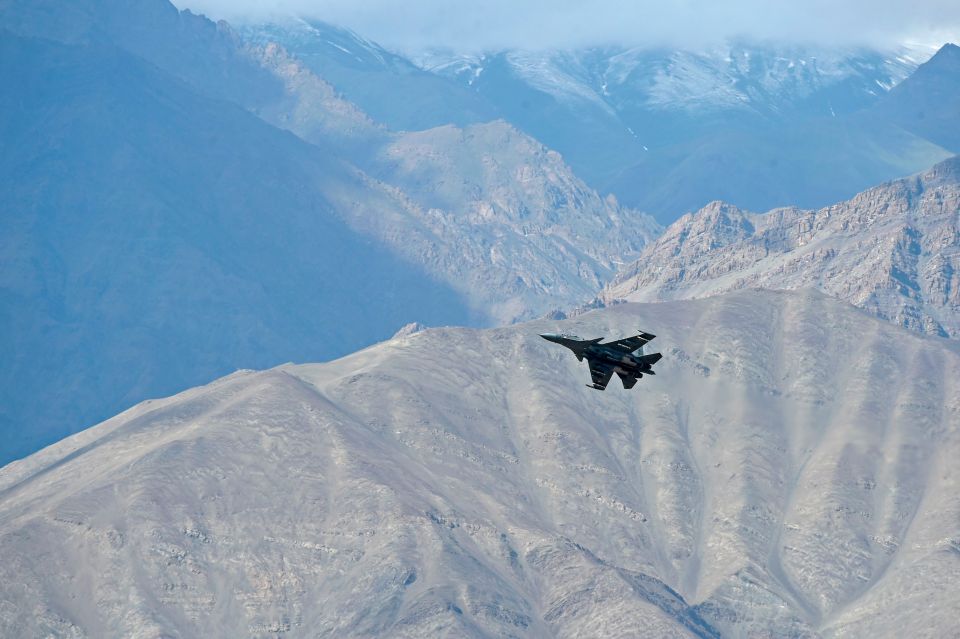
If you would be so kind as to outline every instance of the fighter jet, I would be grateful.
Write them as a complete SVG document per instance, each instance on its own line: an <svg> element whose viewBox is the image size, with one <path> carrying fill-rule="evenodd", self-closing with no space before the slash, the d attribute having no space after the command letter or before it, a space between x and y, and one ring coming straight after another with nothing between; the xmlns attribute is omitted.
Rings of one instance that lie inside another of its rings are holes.
<svg viewBox="0 0 960 639"><path fill-rule="evenodd" d="M643 354L643 346L656 336L641 331L638 335L605 343L600 343L603 338L584 340L574 335L544 333L539 336L549 341L560 344L572 350L579 360L587 359L593 383L586 386L603 391L614 373L619 376L625 389L631 389L644 374L653 375L652 365L661 359L662 355L658 353Z"/></svg>

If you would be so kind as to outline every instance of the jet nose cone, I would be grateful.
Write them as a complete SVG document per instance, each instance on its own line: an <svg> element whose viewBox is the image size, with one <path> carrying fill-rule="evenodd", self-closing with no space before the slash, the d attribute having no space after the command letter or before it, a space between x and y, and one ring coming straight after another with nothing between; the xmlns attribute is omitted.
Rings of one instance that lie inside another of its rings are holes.
<svg viewBox="0 0 960 639"><path fill-rule="evenodd" d="M554 342L558 341L560 335L548 333L543 333L545 334L540 334L540 337L549 341Z"/></svg>

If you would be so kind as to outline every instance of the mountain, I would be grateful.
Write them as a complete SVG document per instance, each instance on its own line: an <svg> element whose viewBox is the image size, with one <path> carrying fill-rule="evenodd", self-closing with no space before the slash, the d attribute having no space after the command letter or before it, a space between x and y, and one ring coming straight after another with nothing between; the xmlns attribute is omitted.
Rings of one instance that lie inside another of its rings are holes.
<svg viewBox="0 0 960 639"><path fill-rule="evenodd" d="M464 132L483 167L456 149L447 129L406 138L376 121L279 46L246 44L228 25L174 9L166 0L48 2L0 2L4 60L0 61L0 127L6 143L0 153L2 263L0 325L5 363L0 368L0 465L146 398L168 394L240 368L261 368L296 359L324 360L384 339L408 323L482 325L537 316L596 294L620 260L632 258L659 229L647 216L598 196L542 145L498 122ZM435 158L414 171L406 171L396 152L403 148Z"/></svg>
<svg viewBox="0 0 960 639"><path fill-rule="evenodd" d="M771 116L841 116L873 103L879 95L909 75L916 67L914 56L924 52L898 51L896 57L887 52L863 50L832 50L735 42L705 50L630 48L609 48L572 51L510 51L478 56L425 54L417 62L437 73L468 84L509 113L509 118L541 139L553 141L560 132L552 130L559 118L575 121L605 122L611 133L622 139L628 133L635 151L656 149L697 138L720 126L751 124ZM558 117L543 117L530 101L552 105ZM558 143L555 148L570 156L578 169L581 152ZM597 160L590 160L591 169L597 171ZM617 164L605 169L620 169Z"/></svg>
<svg viewBox="0 0 960 639"><path fill-rule="evenodd" d="M71 45L111 45L144 60L190 85L193 90L205 96L245 105L268 104L282 95L282 82L245 53L235 33L223 22L215 23L188 10L180 11L167 0L3 0L0 4L0 26L20 36L47 39Z"/></svg>
<svg viewBox="0 0 960 639"><path fill-rule="evenodd" d="M0 18L22 33L39 33L68 42L106 41L163 69L209 98L230 101L278 128L287 129L340 162L341 172L324 178L319 186L334 212L353 228L465 296L477 321L509 322L538 316L557 308L568 307L593 294L610 278L617 264L630 259L662 228L644 213L593 192L554 152L501 121L453 128L445 115L434 130L399 133L387 114L410 106L418 115L430 111L402 91L381 102L369 113L370 101L355 103L329 81L342 78L313 50L334 51L340 62L369 76L373 64L404 76L408 91L428 98L438 93L432 85L450 84L346 30L298 21L285 24L281 44L273 36L278 28L246 32L246 41L231 26L176 9L165 0L110 1L72 0L68 11L58 11L59 2L11 0L0 11ZM422 162L413 172L397 159L401 148L418 153ZM446 113L463 113L464 105L454 103ZM381 92L392 86L381 79L374 81ZM457 146L468 139L469 154ZM295 44L295 54L280 45Z"/></svg>
<svg viewBox="0 0 960 639"><path fill-rule="evenodd" d="M758 215L718 201L677 221L631 265L621 271L600 296L601 303L611 304L621 300L644 301L704 297L742 288L795 289L813 287L915 331L944 336L960 337L960 158L952 158L922 174L881 185L844 202L818 210L785 208Z"/></svg>
<svg viewBox="0 0 960 639"><path fill-rule="evenodd" d="M620 205L614 197L602 198L573 173L559 155L502 120L460 127L450 125L414 132L394 132L374 122L363 111L337 94L333 87L275 42L251 47L250 52L285 82L288 98L259 115L311 142L335 148L363 170L363 177L371 191L382 196L365 201L348 192L338 201L338 209L355 229L373 237L465 295L478 312L501 324L530 318L574 303L596 293L625 260L630 260L663 229L648 215Z"/></svg>
<svg viewBox="0 0 960 639"><path fill-rule="evenodd" d="M613 192L623 203L650 212L664 224L717 198L750 208L768 208L779 205L822 206L899 175L920 171L951 155L937 140L902 130L887 120L861 114L914 70L923 51L828 50L734 42L708 51L628 49L545 52L512 51L472 59L427 57L423 64L439 73L463 80L502 109L504 118L561 152L572 167L599 190Z"/></svg>
<svg viewBox="0 0 960 639"><path fill-rule="evenodd" d="M387 184L398 185L398 193L407 203L404 215L395 218L356 207L350 209L355 215L355 224L415 263L425 264L430 272L464 294L481 311L503 324L542 315L598 292L624 262L635 257L662 229L648 215L620 206L612 196L603 199L572 173L558 154L502 121L459 128L450 126L399 135L380 151L376 175Z"/></svg>
<svg viewBox="0 0 960 639"><path fill-rule="evenodd" d="M334 362L240 373L167 399L148 402L0 470L0 634L7 636L460 636L855 637L948 636L960 611L957 470L960 441L960 352L955 342L911 333L814 291L742 291L702 300L616 306L561 323L544 321L492 330L432 329L391 340ZM657 371L628 393L614 384L605 393L586 388L587 367L536 334L558 328L588 336L627 334L641 327L655 333L664 356Z"/></svg>
<svg viewBox="0 0 960 639"><path fill-rule="evenodd" d="M304 357L326 360L387 337L411 320L434 324L485 322L458 293L345 223L332 202L334 189L376 203L367 185L337 159L229 103L205 97L145 61L110 46L62 44L5 33L0 44L0 78L6 88L0 100L3 146L0 156L0 196L5 204L0 221L0 335L4 360L0 372L0 464L30 452L147 397L167 394L242 367L267 366Z"/></svg>
<svg viewBox="0 0 960 639"><path fill-rule="evenodd" d="M370 188L394 199L395 205L384 210L381 200L370 203L346 198L338 208L354 228L375 237L465 295L477 310L502 324L530 318L574 304L598 291L624 261L629 261L662 229L648 214L620 205L614 197L603 198L580 179L558 154L503 120L463 126L445 125L418 131L393 131L375 121L336 90L309 61L316 58L310 47L294 56L272 38L278 35L275 29L249 30L249 53L284 81L288 98L258 112L262 117L310 142L335 147L366 173ZM314 43L340 51L347 45L368 63L397 58L356 36L352 44L343 40L349 33L320 25L325 31L300 23L316 40L321 33L333 39Z"/></svg>
<svg viewBox="0 0 960 639"><path fill-rule="evenodd" d="M338 155L361 164L389 140L390 135L386 127L376 122L352 102L345 99L326 81L312 72L275 42L260 46L247 45L243 48L246 54L283 83L283 97L261 105L247 103L259 117L280 128L288 130L310 143L335 149Z"/></svg>
<svg viewBox="0 0 960 639"><path fill-rule="evenodd" d="M617 112L605 99L601 80L594 69L599 63L594 52L568 51L544 52L510 51L476 56L446 55L428 52L417 57L417 63L432 72L467 86L494 106L499 116L560 152L578 174L600 190L604 190L611 174L619 170L643 152L643 146Z"/></svg>
<svg viewBox="0 0 960 639"><path fill-rule="evenodd" d="M875 121L867 123L829 118L783 124L766 122L720 129L702 138L648 154L623 170L607 187L624 202L649 211L664 225L674 221L683 213L697 210L712 200L723 199L756 211L779 206L821 207L846 198L881 182L928 168L952 155L946 150L888 123Z"/></svg>
<svg viewBox="0 0 960 639"><path fill-rule="evenodd" d="M960 47L948 43L912 75L896 87L876 105L875 110L879 116L889 118L906 129L956 153L960 153L960 65Z"/></svg>
<svg viewBox="0 0 960 639"><path fill-rule="evenodd" d="M374 116L396 129L427 129L451 122L460 127L501 118L561 154L574 172L600 193L613 193L624 206L647 211L665 224L718 198L758 211L784 205L819 207L851 196L877 183L926 169L956 152L933 128L906 127L878 105L892 89L912 74L934 52L924 47L905 46L888 50L823 48L736 41L701 51L620 47L540 51L511 50L471 55L448 51L391 52L350 31L317 22L292 19L272 24L243 26L242 37L254 43L277 42L371 115L392 103L394 115ZM430 107L409 96L427 87L424 72L435 77L427 92ZM946 110L942 130L960 129ZM936 91L921 100L936 102Z"/></svg>

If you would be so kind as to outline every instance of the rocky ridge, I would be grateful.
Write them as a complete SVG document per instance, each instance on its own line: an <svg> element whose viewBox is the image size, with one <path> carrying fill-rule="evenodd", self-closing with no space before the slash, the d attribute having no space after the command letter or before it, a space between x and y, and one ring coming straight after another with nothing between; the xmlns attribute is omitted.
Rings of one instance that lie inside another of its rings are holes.
<svg viewBox="0 0 960 639"><path fill-rule="evenodd" d="M598 300L605 305L622 301L649 301L705 297L743 288L797 289L816 288L902 326L927 334L960 337L960 158L952 158L922 174L881 185L844 202L818 210L776 209L764 214L751 213L718 201L677 221L630 266L624 269L604 290Z"/></svg>

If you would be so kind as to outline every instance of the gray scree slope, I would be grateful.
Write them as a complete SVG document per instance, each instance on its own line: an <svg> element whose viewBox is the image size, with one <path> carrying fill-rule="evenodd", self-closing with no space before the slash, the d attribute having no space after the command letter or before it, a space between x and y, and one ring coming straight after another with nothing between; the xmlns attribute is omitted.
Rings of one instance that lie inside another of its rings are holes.
<svg viewBox="0 0 960 639"><path fill-rule="evenodd" d="M543 321L493 330L437 329L397 338L331 363L239 373L168 399L147 402L0 471L0 636L188 636L747 637L843 637L948 636L960 615L960 470L960 351L953 341L913 334L816 292L743 291L704 300L620 305L561 323ZM615 384L604 394L585 388L587 368L537 335L550 329L590 336L627 334L640 327L658 334L659 374L626 393Z"/></svg>

